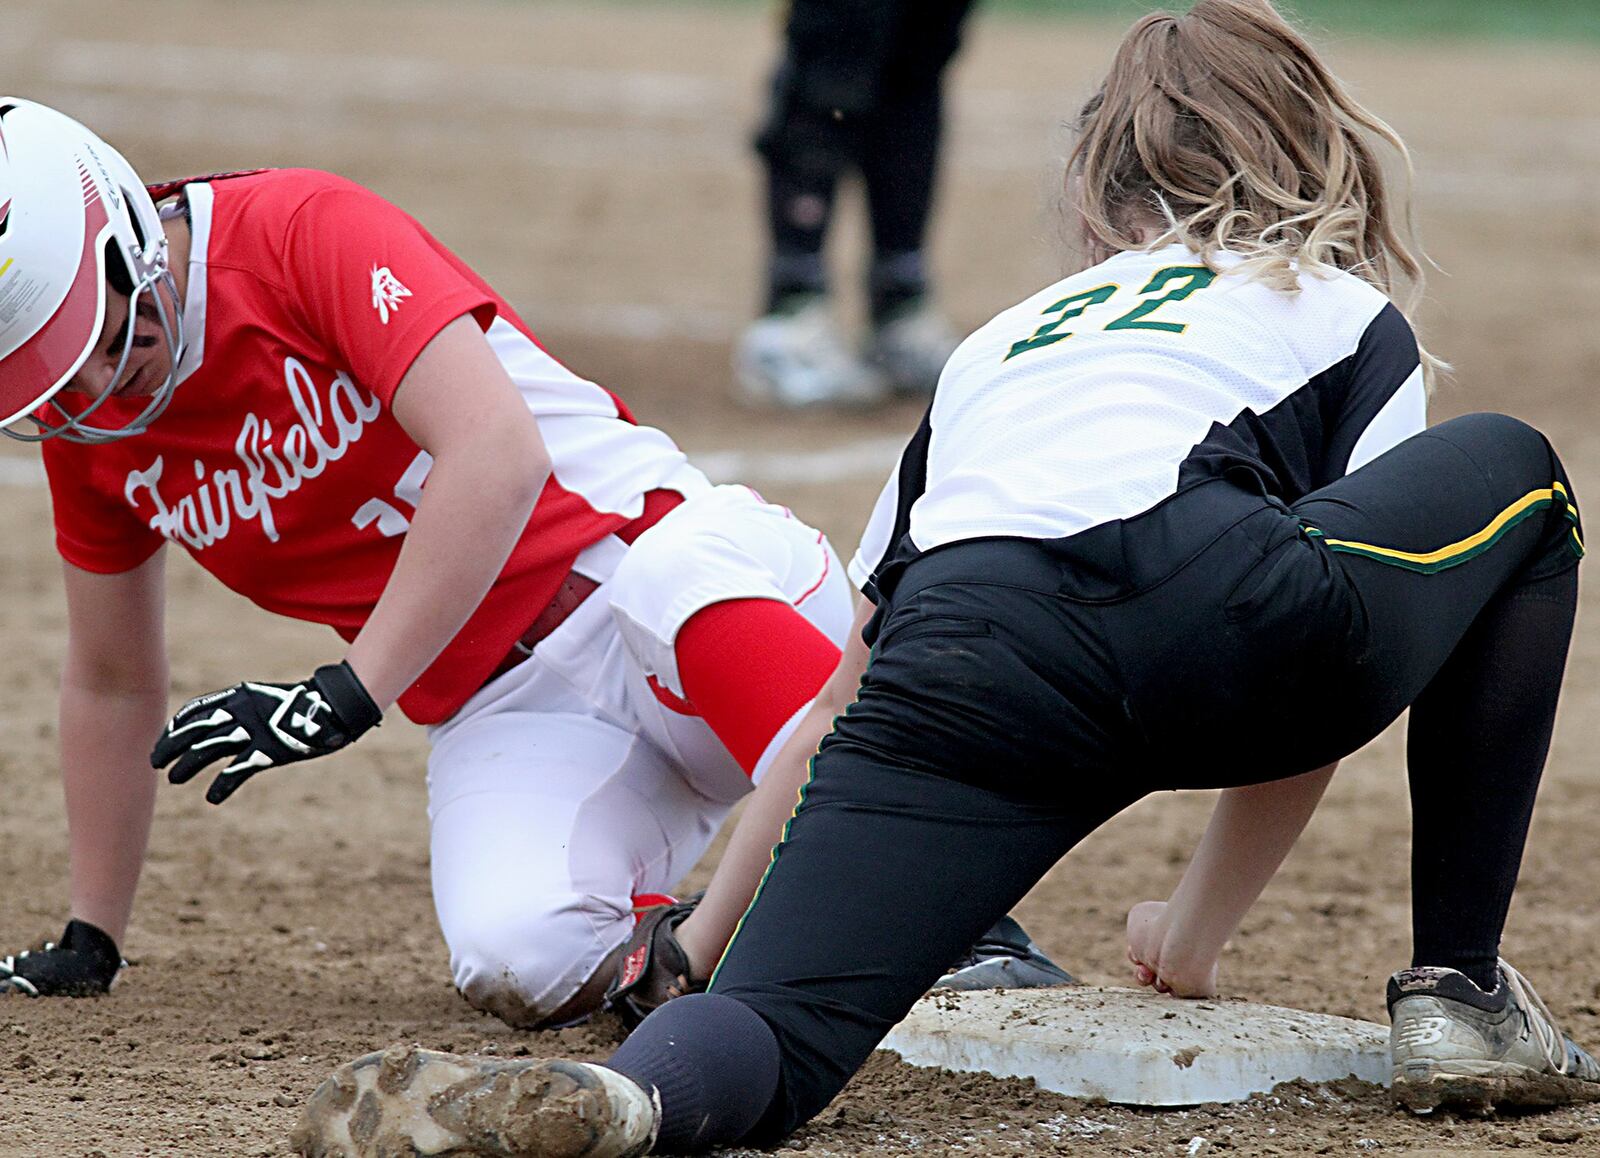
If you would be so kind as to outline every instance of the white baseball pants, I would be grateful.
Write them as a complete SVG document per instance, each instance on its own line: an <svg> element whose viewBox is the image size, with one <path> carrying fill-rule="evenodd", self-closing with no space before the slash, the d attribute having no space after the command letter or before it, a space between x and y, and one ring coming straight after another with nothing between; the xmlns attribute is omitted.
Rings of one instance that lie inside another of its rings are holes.
<svg viewBox="0 0 1600 1158"><path fill-rule="evenodd" d="M575 993L631 931L633 896L669 890L698 861L734 801L751 788L749 779L701 719L674 712L656 698L650 680L682 697L673 650L675 634L696 611L721 601L756 598L788 601L841 647L852 618L853 588L822 534L743 487L723 486L692 496L629 546L612 537L584 553L576 569L602 584L528 659L482 688L449 720L432 728L428 777L433 893L456 984L471 1004L520 1026L540 1022Z"/></svg>

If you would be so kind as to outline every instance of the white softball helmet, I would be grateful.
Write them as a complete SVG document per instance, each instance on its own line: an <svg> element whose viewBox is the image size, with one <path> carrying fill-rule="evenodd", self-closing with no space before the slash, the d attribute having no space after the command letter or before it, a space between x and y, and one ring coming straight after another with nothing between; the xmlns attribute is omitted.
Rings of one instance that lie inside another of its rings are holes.
<svg viewBox="0 0 1600 1158"><path fill-rule="evenodd" d="M6 435L30 442L58 436L78 442L106 442L143 432L166 408L175 387L183 346L181 308L167 262L167 244L157 209L139 177L123 157L77 121L37 103L0 96L0 427ZM105 321L109 274L127 295L130 320L147 292L153 301L170 356L169 375L137 415L111 427L87 421L121 386L135 335L130 323L111 385L100 397L67 407L57 396L96 348Z"/></svg>

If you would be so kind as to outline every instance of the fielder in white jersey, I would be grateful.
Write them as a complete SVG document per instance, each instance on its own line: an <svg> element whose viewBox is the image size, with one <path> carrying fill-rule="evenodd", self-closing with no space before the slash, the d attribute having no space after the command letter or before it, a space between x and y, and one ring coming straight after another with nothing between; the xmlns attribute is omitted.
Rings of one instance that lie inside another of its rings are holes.
<svg viewBox="0 0 1600 1158"><path fill-rule="evenodd" d="M1575 1043L1499 949L1554 721L1575 612L1582 533L1571 482L1547 438L1507 415L1469 415L1423 429L1424 354L1391 293L1420 269L1376 146L1404 144L1354 100L1268 0L1198 0L1181 15L1149 13L1128 31L1100 89L1083 108L1065 182L1070 223L1090 253L1089 268L1001 313L956 350L879 506L854 570L870 600L833 676L767 776L805 781L782 844L707 990L656 1008L607 1062L475 1060L402 1047L349 1062L312 1097L295 1140L304 1156L364 1154L353 1129L389 1148L464 1143L461 1130L440 1131L432 1090L459 1105L487 1106L498 1090L518 1090L514 1117L488 1109L472 1121L478 1137L514 1121L539 1121L543 1158L602 1158L772 1145L825 1108L959 949L1097 827L1149 792L1225 788L1200 850L1172 899L1130 930L1138 979L1193 993L1214 985L1215 955L1292 844L1336 765L1410 709L1406 765L1412 808L1412 957L1387 983L1393 1092L1409 1108L1588 1102L1600 1097L1600 1063Z"/></svg>
<svg viewBox="0 0 1600 1158"><path fill-rule="evenodd" d="M1377 289L1349 273L1330 269L1302 277L1292 296L1245 277L1227 276L1243 259L1225 252L1202 264L1184 245L1176 244L1149 251L1130 251L1047 287L1003 312L967 339L951 358L923 428L880 495L849 570L858 587L865 587L904 534L903 553L924 553L961 540L998 536L1057 539L1139 515L1210 474L1246 467L1269 471L1275 488L1309 490L1330 483L1426 428L1426 390L1415 341L1400 311ZM927 488L902 500L900 477L909 467ZM1312 453L1303 447L1311 429L1327 443ZM1180 352L1170 345L1174 333L1185 337Z"/></svg>

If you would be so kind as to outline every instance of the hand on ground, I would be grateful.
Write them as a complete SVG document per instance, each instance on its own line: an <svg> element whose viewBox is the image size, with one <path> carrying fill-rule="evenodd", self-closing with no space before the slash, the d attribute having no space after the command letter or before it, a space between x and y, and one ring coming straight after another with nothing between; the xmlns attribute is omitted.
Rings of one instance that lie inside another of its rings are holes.
<svg viewBox="0 0 1600 1158"><path fill-rule="evenodd" d="M1175 944L1171 929L1171 916L1168 903L1163 901L1144 901L1130 908L1127 920L1128 957L1134 968L1135 979L1139 985L1153 987L1156 991L1186 998L1214 997L1218 990L1218 967L1214 957L1204 960L1187 960L1181 945Z"/></svg>

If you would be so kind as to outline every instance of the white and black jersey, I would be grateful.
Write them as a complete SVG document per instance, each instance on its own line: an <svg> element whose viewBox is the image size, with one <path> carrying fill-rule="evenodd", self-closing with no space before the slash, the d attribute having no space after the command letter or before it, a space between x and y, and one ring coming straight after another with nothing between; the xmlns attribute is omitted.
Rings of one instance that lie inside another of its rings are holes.
<svg viewBox="0 0 1600 1158"><path fill-rule="evenodd" d="M853 581L873 594L870 582L884 567L960 540L1000 537L1057 541L1145 513L1200 482L1227 476L1287 503L1332 482L1425 427L1425 397L1417 343L1404 317L1377 289L1347 272L1301 273L1298 293L1283 292L1233 269L1240 260L1223 254L1209 268L1181 245L1148 252L1126 252L1047 288L995 317L963 342L944 370L932 404L876 505L850 569Z"/></svg>

